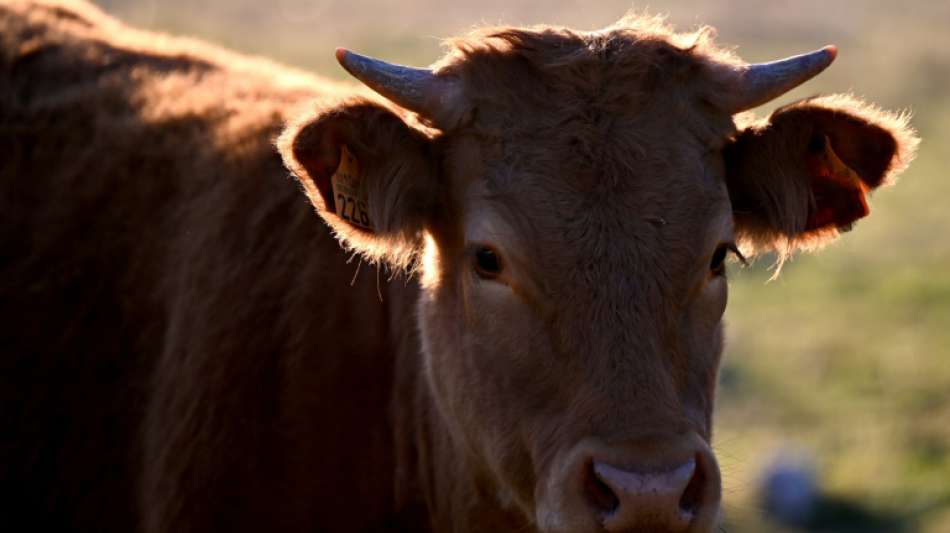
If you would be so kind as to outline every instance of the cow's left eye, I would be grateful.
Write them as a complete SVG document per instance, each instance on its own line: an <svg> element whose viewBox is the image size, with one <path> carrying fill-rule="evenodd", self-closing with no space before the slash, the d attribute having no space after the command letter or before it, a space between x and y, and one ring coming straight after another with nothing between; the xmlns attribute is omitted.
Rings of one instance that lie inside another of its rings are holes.
<svg viewBox="0 0 950 533"><path fill-rule="evenodd" d="M716 249L710 261L710 270L713 275L722 276L726 274L725 265L725 260L731 251L743 264L747 263L744 257L738 249L735 243L729 243L721 243Z"/></svg>
<svg viewBox="0 0 950 533"><path fill-rule="evenodd" d="M475 272L483 279L492 279L498 276L502 270L502 263L501 259L495 250L489 246L480 245L475 250L473 260Z"/></svg>

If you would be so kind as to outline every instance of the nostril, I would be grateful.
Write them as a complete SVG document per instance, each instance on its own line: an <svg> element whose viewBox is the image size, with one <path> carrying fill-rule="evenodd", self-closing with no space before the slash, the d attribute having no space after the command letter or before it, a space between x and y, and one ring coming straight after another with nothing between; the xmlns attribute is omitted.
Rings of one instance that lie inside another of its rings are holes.
<svg viewBox="0 0 950 533"><path fill-rule="evenodd" d="M589 463L585 471L585 484L584 491L589 504L602 515L607 515L611 514L616 510L620 503L618 498L611 488L595 473L593 463Z"/></svg>
<svg viewBox="0 0 950 533"><path fill-rule="evenodd" d="M707 481L705 471L701 460L697 460L697 466L679 501L679 506L681 511L694 516L698 511L703 501Z"/></svg>

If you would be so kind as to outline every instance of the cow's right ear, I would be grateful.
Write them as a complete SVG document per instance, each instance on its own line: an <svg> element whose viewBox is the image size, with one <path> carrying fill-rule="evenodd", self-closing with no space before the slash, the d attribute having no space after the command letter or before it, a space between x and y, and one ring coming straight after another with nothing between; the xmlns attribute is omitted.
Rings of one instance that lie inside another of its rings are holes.
<svg viewBox="0 0 950 533"><path fill-rule="evenodd" d="M371 261L382 261L397 267L407 267L421 247L423 229L431 218L440 195L438 175L430 138L382 105L365 99L352 99L326 107L318 107L288 125L276 143L287 167L296 175L317 212L331 227L347 248L358 252Z"/></svg>

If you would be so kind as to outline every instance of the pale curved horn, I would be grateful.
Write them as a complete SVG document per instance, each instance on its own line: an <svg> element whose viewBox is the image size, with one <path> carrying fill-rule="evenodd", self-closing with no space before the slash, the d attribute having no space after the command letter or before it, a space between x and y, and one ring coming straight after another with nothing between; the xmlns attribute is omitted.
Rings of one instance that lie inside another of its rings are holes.
<svg viewBox="0 0 950 533"><path fill-rule="evenodd" d="M457 80L437 76L431 70L387 63L381 60L355 53L339 47L336 51L336 58L343 68L367 86L401 107L417 113L439 127L453 126L451 118L458 116L463 103L461 85Z"/></svg>
<svg viewBox="0 0 950 533"><path fill-rule="evenodd" d="M739 78L736 91L733 96L727 97L726 107L729 111L736 113L756 107L774 99L802 84L826 69L834 60L837 54L837 48L832 44L819 50L767 63L754 64L738 67L736 71Z"/></svg>

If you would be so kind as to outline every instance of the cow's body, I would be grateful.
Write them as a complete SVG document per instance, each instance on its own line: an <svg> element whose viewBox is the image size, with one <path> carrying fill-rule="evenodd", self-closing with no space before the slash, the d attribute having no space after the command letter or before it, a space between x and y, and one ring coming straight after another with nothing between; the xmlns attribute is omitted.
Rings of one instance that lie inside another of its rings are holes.
<svg viewBox="0 0 950 533"><path fill-rule="evenodd" d="M490 531L707 533L718 522L721 481L709 441L727 287L723 260L740 245L786 253L827 240L868 213L865 193L892 180L912 159L917 140L904 118L843 96L803 100L752 123L742 112L774 98L829 66L834 47L768 65L748 65L713 44L708 30L678 35L658 20L632 17L596 33L560 28L491 28L456 41L437 70L406 69L340 50L340 64L388 99L194 42L130 30L85 3L44 0L0 4L0 469L2 525L65 531ZM392 279L389 270L359 265L361 257L420 274Z"/></svg>
<svg viewBox="0 0 950 533"><path fill-rule="evenodd" d="M341 88L285 69L175 39L157 44L90 9L69 11L48 6L13 3L0 6L0 137L4 146L0 166L0 343L3 353L0 392L0 477L3 481L2 522L36 529L129 532L144 523L153 531L273 531L362 530L395 518L394 486L408 482L410 447L394 441L395 420L410 412L390 408L395 389L393 368L416 365L412 320L415 286L350 260L318 219L283 166L272 144L294 104Z"/></svg>

